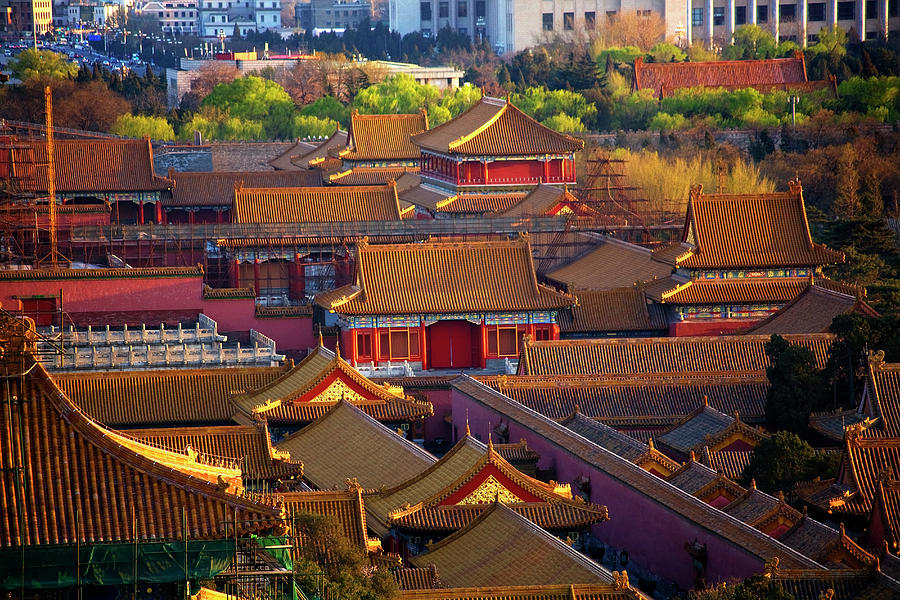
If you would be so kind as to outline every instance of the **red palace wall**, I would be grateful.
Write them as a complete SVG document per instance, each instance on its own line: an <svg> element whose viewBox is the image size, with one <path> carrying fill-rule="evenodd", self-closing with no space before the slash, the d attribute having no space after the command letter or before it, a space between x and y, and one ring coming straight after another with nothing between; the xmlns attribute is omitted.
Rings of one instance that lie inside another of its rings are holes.
<svg viewBox="0 0 900 600"><path fill-rule="evenodd" d="M669 335L673 337L690 336L708 336L729 335L739 333L758 323L759 320L711 320L707 321L677 321L669 324Z"/></svg>
<svg viewBox="0 0 900 600"><path fill-rule="evenodd" d="M174 325L180 322L196 320L202 312L217 322L220 331L246 331L253 329L275 340L277 350L304 350L315 345L311 317L289 318L256 318L254 299L204 299L202 295L202 275L183 277L148 277L97 279L73 279L14 281L0 281L0 306L15 313L21 309L19 298L37 296L63 296L63 308L67 316L65 325L87 326L156 324L163 323Z"/></svg>
<svg viewBox="0 0 900 600"><path fill-rule="evenodd" d="M722 537L702 524L691 520L623 482L601 468L561 448L556 444L506 416L475 401L462 392L452 390L453 429L457 437L464 433L467 417L472 433L486 441L491 424L508 423L510 440L526 439L529 446L540 454L539 469L555 468L556 480L570 483L580 476L590 477L591 486L591 502L608 506L610 521L593 526L592 533L595 538L617 550L627 550L629 561L648 569L653 573L686 589L693 588L695 573L692 559L685 549L685 544L695 540L707 546L708 556L706 579L711 583L745 578L762 571L763 561L742 548L736 543ZM625 460L609 457L613 461Z"/></svg>

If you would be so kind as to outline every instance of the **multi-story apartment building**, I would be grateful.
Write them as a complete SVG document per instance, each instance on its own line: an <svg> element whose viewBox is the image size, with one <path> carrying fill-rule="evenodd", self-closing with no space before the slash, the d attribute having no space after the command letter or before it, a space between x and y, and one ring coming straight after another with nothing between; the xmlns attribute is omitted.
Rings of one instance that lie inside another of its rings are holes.
<svg viewBox="0 0 900 600"><path fill-rule="evenodd" d="M158 20L162 33L176 35L196 35L198 31L198 0L180 0L174 1L154 0L141 5L138 9L139 13L155 16Z"/></svg>
<svg viewBox="0 0 900 600"><path fill-rule="evenodd" d="M310 19L309 24L311 29L342 29L355 28L366 19L372 19L372 3L367 1L351 0L310 0Z"/></svg>
<svg viewBox="0 0 900 600"><path fill-rule="evenodd" d="M791 39L802 45L814 39L820 29L836 24L847 30L855 30L860 37L868 39L900 30L899 0L390 0L390 28L404 34L417 30L432 36L445 26L477 39L486 39L500 53L515 52L534 45L550 35L595 29L608 19L624 13L647 17L657 15L663 19L667 38L678 38L687 43L702 41L707 44L726 44L737 26L754 23L767 28L780 40Z"/></svg>
<svg viewBox="0 0 900 600"><path fill-rule="evenodd" d="M46 33L53 28L53 11L51 0L2 0L0 4L0 12L2 12L2 24L4 30L11 33L28 34L35 32L39 35Z"/></svg>
<svg viewBox="0 0 900 600"><path fill-rule="evenodd" d="M199 0L199 31L201 36L211 38L230 37L236 32L243 36L250 30L262 31L281 27L281 0Z"/></svg>

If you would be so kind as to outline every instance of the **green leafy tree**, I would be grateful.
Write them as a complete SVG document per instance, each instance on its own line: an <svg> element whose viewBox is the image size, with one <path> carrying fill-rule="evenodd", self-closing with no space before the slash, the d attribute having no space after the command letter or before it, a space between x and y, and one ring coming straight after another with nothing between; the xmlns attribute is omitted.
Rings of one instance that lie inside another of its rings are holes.
<svg viewBox="0 0 900 600"><path fill-rule="evenodd" d="M305 106L300 109L300 115L319 118L319 119L336 121L346 128L349 124L350 118L350 109L332 96L322 96L313 102Z"/></svg>
<svg viewBox="0 0 900 600"><path fill-rule="evenodd" d="M217 85L203 101L200 106L215 108L227 114L241 123L239 130L243 131L245 122L255 122L260 124L264 133L261 137L278 138L291 137L291 128L296 108L288 93L278 83L255 76L246 76L230 82ZM228 122L234 125L238 122Z"/></svg>
<svg viewBox="0 0 900 600"><path fill-rule="evenodd" d="M165 118L139 115L122 114L118 117L110 132L117 135L136 138L149 137L154 140L166 141L175 140L175 133L173 127Z"/></svg>
<svg viewBox="0 0 900 600"><path fill-rule="evenodd" d="M660 42L651 48L648 54L648 58L653 62L659 63L668 62L681 62L685 60L686 56L685 52L677 46L668 42Z"/></svg>
<svg viewBox="0 0 900 600"><path fill-rule="evenodd" d="M824 374L817 368L814 354L807 348L791 344L780 336L774 334L764 349L771 363L767 370L767 376L770 383L765 406L767 420L778 429L803 434L807 432L808 418L811 413L827 410L833 407L830 390Z"/></svg>
<svg viewBox="0 0 900 600"><path fill-rule="evenodd" d="M330 119L324 119L316 117L303 115L294 116L293 124L292 137L298 138L327 137L333 134L339 125L337 121Z"/></svg>
<svg viewBox="0 0 900 600"><path fill-rule="evenodd" d="M561 132L582 132L586 130L585 126L579 118L566 114L558 113L542 121L542 124L554 130Z"/></svg>
<svg viewBox="0 0 900 600"><path fill-rule="evenodd" d="M437 103L440 97L440 92L435 86L419 84L412 76L406 74L398 74L389 77L379 83L361 90L354 99L353 104L362 114L409 114L417 112L422 108Z"/></svg>
<svg viewBox="0 0 900 600"><path fill-rule="evenodd" d="M70 63L64 55L50 51L44 50L26 49L19 53L9 64L13 76L23 81L39 78L54 79L73 79L78 73L78 65Z"/></svg>
<svg viewBox="0 0 900 600"><path fill-rule="evenodd" d="M723 49L722 56L725 60L758 59L774 58L777 53L776 43L771 33L757 25L750 24L738 27L734 32L732 44Z"/></svg>
<svg viewBox="0 0 900 600"><path fill-rule="evenodd" d="M790 491L795 483L805 480L808 472L808 466L815 456L815 452L811 446L792 432L780 431L754 448L751 459L742 476L745 481L754 480L758 488L769 493L780 491Z"/></svg>

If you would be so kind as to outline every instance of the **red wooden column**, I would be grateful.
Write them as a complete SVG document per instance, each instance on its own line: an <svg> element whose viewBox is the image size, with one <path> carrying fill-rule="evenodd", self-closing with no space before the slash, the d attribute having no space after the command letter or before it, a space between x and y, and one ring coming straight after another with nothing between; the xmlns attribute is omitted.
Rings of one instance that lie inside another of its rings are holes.
<svg viewBox="0 0 900 600"><path fill-rule="evenodd" d="M377 366L380 355L380 339L379 332L377 326L377 321L372 324L376 325L371 329L372 333L372 361L373 365Z"/></svg>
<svg viewBox="0 0 900 600"><path fill-rule="evenodd" d="M419 331L419 337L420 351L422 363L422 370L428 370L427 362L427 358L426 329L424 322L424 320L420 320Z"/></svg>
<svg viewBox="0 0 900 600"><path fill-rule="evenodd" d="M576 165L574 159L572 159L571 162L571 176L573 181L577 178L576 169Z"/></svg>
<svg viewBox="0 0 900 600"><path fill-rule="evenodd" d="M144 206L143 197L141 197L139 201L138 219L138 223L140 224L144 224Z"/></svg>
<svg viewBox="0 0 900 600"><path fill-rule="evenodd" d="M481 345L480 368L486 368L486 363L488 350L487 337L487 329L484 317L482 319L480 327L481 337Z"/></svg>
<svg viewBox="0 0 900 600"><path fill-rule="evenodd" d="M548 183L550 175L549 170L549 157L543 161L543 179L542 183Z"/></svg>
<svg viewBox="0 0 900 600"><path fill-rule="evenodd" d="M260 264L260 260L256 257L253 264L255 293L257 297L260 295L260 271L261 269Z"/></svg>
<svg viewBox="0 0 900 600"><path fill-rule="evenodd" d="M161 202L157 201L156 204L156 221L159 225L163 223L163 212L161 204Z"/></svg>
<svg viewBox="0 0 900 600"><path fill-rule="evenodd" d="M289 280L289 291L291 299L298 300L303 297L305 288L304 273L303 266L301 262L301 255L297 252L291 265Z"/></svg>
<svg viewBox="0 0 900 600"><path fill-rule="evenodd" d="M240 274L240 263L238 259L234 259L232 262L232 274L231 272L232 280L232 287L237 288L241 287Z"/></svg>
<svg viewBox="0 0 900 600"><path fill-rule="evenodd" d="M488 163L486 160L483 164L483 168L484 182L486 185L488 182L489 174Z"/></svg>
<svg viewBox="0 0 900 600"><path fill-rule="evenodd" d="M455 161L455 170L456 182L458 186L460 183L460 165L459 161Z"/></svg>

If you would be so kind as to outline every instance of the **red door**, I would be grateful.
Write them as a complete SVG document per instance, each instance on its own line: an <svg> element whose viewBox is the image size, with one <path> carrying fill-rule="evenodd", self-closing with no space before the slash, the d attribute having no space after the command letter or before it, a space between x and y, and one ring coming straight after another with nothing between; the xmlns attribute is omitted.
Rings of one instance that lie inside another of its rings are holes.
<svg viewBox="0 0 900 600"><path fill-rule="evenodd" d="M438 322L428 327L428 336L430 344L429 362L431 368L470 368L474 366L473 331L473 325L466 320L448 320Z"/></svg>

